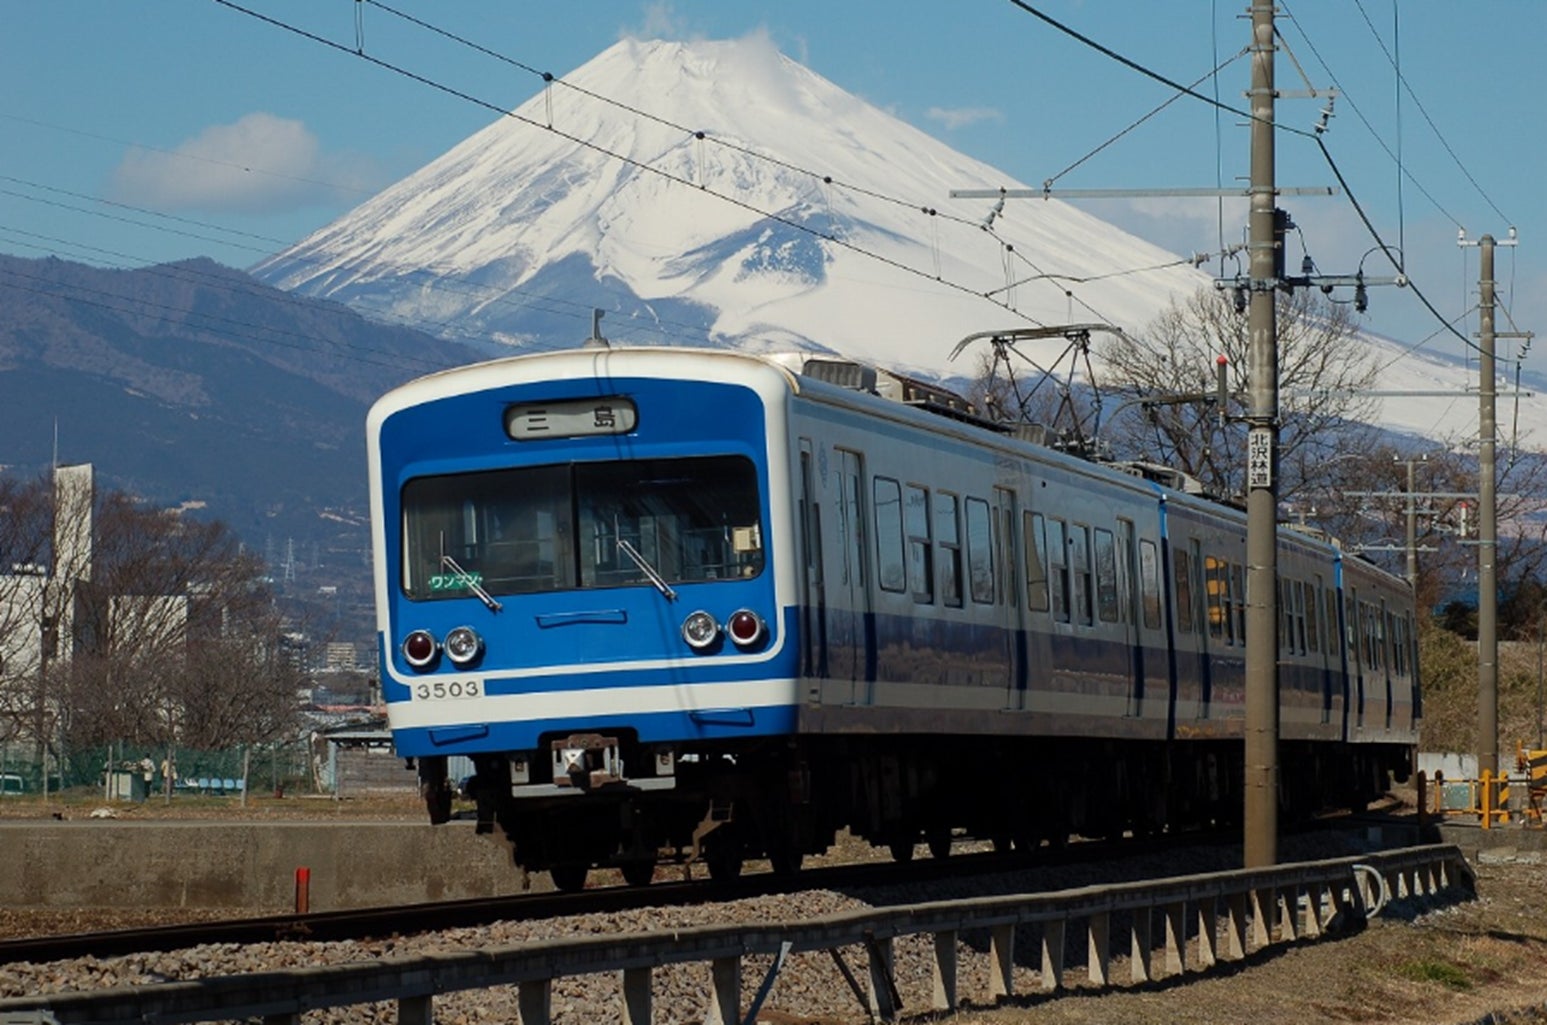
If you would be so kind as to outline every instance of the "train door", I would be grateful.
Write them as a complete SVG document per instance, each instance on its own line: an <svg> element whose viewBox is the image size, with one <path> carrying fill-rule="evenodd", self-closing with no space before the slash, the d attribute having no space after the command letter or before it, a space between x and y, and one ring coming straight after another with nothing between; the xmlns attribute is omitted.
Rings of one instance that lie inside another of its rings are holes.
<svg viewBox="0 0 1547 1025"><path fill-rule="evenodd" d="M1351 724L1354 729L1362 729L1364 722L1364 693L1367 655L1364 647L1366 631L1356 588L1349 588L1344 603L1347 634L1345 641L1350 685Z"/></svg>
<svg viewBox="0 0 1547 1025"><path fill-rule="evenodd" d="M1004 658L1009 673L1005 708L1019 709L1027 680L1027 640L1020 598L1022 587L1019 569L1021 562L1017 554L1016 528L1017 518L1015 494L1011 489L995 486L994 493L996 603L1000 628L1004 636Z"/></svg>
<svg viewBox="0 0 1547 1025"><path fill-rule="evenodd" d="M809 680L821 680L828 676L826 627L827 619L823 557L821 512L814 474L814 458L811 440L803 437L800 441L800 521L802 560L802 596L800 622L802 675ZM820 700L820 683L813 685L811 697Z"/></svg>
<svg viewBox="0 0 1547 1025"><path fill-rule="evenodd" d="M838 571L835 583L836 599L829 607L830 670L835 681L847 681L850 687L839 692L847 703L856 704L868 699L868 669L873 663L872 623L867 570L868 533L864 512L864 477L863 458L860 453L839 449L836 565Z"/></svg>

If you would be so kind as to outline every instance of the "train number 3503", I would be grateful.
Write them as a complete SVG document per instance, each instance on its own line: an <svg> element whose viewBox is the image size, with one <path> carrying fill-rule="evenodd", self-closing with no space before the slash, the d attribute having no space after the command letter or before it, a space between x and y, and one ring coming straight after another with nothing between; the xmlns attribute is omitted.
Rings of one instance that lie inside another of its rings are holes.
<svg viewBox="0 0 1547 1025"><path fill-rule="evenodd" d="M428 681L416 683L412 689L416 700L433 700L467 698L475 698L481 696L481 689L479 681L474 680L454 681Z"/></svg>

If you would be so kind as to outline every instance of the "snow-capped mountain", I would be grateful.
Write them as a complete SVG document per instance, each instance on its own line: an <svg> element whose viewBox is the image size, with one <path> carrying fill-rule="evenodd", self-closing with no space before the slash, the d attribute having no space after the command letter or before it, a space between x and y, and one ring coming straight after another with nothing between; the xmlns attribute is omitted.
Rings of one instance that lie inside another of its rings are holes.
<svg viewBox="0 0 1547 1025"><path fill-rule="evenodd" d="M1013 327L1104 322L1137 332L1169 302L1212 282L1190 262L1057 200L1011 200L995 213L991 201L950 199L952 189L1024 188L1010 176L964 155L830 83L755 37L726 42L620 42L436 160L252 271L271 285L350 303L362 312L394 318L507 353L573 346L589 334L592 308L605 310L602 333L616 342L720 345L755 350L820 349L915 374L946 377L974 375L970 360L947 361L955 343L970 333ZM1462 391L1466 368L1370 339L1392 364L1381 376L1382 389ZM1420 433L1476 427L1476 397L1384 401L1387 425ZM1050 359L1063 345L1047 342Z"/></svg>

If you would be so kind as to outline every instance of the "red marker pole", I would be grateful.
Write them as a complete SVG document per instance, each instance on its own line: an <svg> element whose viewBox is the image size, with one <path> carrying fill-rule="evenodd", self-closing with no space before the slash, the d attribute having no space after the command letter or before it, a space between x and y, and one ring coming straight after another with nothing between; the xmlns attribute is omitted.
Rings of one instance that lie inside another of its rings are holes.
<svg viewBox="0 0 1547 1025"><path fill-rule="evenodd" d="M300 914L309 914L309 897L310 869L305 867L298 867L295 871L295 913Z"/></svg>

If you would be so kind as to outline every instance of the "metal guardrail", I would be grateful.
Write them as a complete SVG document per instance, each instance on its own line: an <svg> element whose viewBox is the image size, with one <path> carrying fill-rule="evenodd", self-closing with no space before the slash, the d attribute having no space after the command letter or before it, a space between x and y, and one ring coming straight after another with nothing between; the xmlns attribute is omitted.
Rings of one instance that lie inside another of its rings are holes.
<svg viewBox="0 0 1547 1025"><path fill-rule="evenodd" d="M1012 995L1017 928L1040 928L1041 991L1065 989L1065 943L1086 934L1086 980L1097 987L1112 986L1113 916L1127 925L1130 981L1204 971L1278 943L1336 935L1377 911L1388 897L1474 894L1474 877L1458 846L1447 844L1400 849L1371 855L1041 893L924 903L782 923L702 927L556 940L493 948L141 986L0 1000L0 1022L162 1025L262 1017L267 1025L297 1025L306 1010L395 1000L399 1025L430 1025L435 995L514 984L522 1025L547 1025L553 980L578 975L620 973L622 989L621 1021L633 1025L651 1022L651 973L656 966L707 962L710 1022L753 1022L787 956L794 951L828 951L870 1014L891 1021L901 1008L891 968L895 939L929 933L934 951L932 1009L947 1011L957 1008L957 936L967 931L988 932L989 1000ZM748 1007L742 1007L740 987L742 957L773 956L773 966ZM856 946L867 954L869 985L863 990L842 955Z"/></svg>

